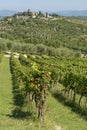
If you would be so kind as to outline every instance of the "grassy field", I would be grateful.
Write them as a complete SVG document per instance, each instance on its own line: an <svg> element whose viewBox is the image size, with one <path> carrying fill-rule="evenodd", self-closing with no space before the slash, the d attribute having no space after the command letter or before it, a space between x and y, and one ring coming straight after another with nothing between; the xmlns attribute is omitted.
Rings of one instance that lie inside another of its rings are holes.
<svg viewBox="0 0 87 130"><path fill-rule="evenodd" d="M45 113L46 113L45 119L45 123L43 127L41 129L39 122L37 121L35 121L29 117L30 118L22 118L13 116L12 111L13 111L15 107L13 103L12 85L10 70L9 62L9 58L3 58L2 63L0 65L0 130L87 130L87 123L85 119L84 119L78 114L72 111L70 107L66 106L60 102L49 93L48 95L49 95L47 99L46 105L46 109Z"/></svg>

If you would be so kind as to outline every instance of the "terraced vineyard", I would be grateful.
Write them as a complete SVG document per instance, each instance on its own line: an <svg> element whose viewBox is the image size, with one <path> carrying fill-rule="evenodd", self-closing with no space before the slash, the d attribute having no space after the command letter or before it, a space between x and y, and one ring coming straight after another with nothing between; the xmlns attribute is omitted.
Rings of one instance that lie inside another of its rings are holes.
<svg viewBox="0 0 87 130"><path fill-rule="evenodd" d="M64 90L65 94L67 95L66 93L68 93L68 98L70 96L72 101L75 102L76 96L77 95L79 94L80 96L78 103L80 107L80 104L82 97L85 97L85 107L87 107L87 75L86 77L87 73L87 59L83 59L79 58L75 59L76 58L71 59L65 58L60 58L50 57L46 57L34 56L36 57L29 56L29 58L38 64L42 64L46 66L49 66L47 67L51 69L48 69L48 71L50 74L51 79L52 83L57 84L55 83L59 82L65 87ZM24 59L24 61L28 63L28 61L25 61Z"/></svg>
<svg viewBox="0 0 87 130"><path fill-rule="evenodd" d="M12 58L11 63L14 81L15 86L16 84L16 90L18 85L18 92L20 89L25 96L26 94L25 99L27 96L27 98L33 102L33 101L35 102L37 111L38 117L42 117L40 118L41 124L43 119L44 121L44 106L46 98L46 90L50 90L52 86L54 87L58 82L62 84L64 87L63 91L64 91L65 98L69 99L73 104L74 105L76 101L76 96L79 95L78 98L78 106L81 107L81 100L83 96L84 98L84 105L83 105L85 109L86 112L87 104L87 76L86 78L87 72L86 70L87 68L86 64L87 60L85 59L76 59L76 62L75 59L57 59L57 60L53 57L48 59L48 57L44 57L44 58L36 56L36 57L29 56L29 58L27 59L22 56L19 57L20 63L19 61ZM55 64L53 64L55 60L56 60ZM24 103L24 98L22 102ZM79 64L79 65L77 64L78 62ZM23 94L22 97L23 99Z"/></svg>
<svg viewBox="0 0 87 130"><path fill-rule="evenodd" d="M17 130L15 129L22 130L32 129L38 130L36 129L42 130L40 129L49 130L57 130L58 128L62 130L63 129L70 130L68 129L74 130L72 129L77 130L77 129L82 130L82 129L86 130L87 122L86 123L87 117L87 110L85 105L86 95L82 95L84 96L79 107L78 100L80 97L81 93L76 93L76 98L74 102L75 103L72 103L74 94L74 89L71 89L70 96L71 97L67 96L69 93L67 87L68 86L64 86L60 85L63 84L63 79L66 75L64 69L63 62L64 60L64 65L66 62L66 66L71 65L72 69L76 71L77 61L75 65L73 59L69 59L63 60L65 59L56 58L56 60L55 64L53 64L55 59L55 57L51 57L45 56L41 56L29 55L27 59L21 55L20 55L19 59L15 59L12 55L10 63L12 75L12 82L10 77L9 79L10 73L9 62L9 58L4 58L2 61L0 69L0 75L2 78L0 88L1 86L2 92L1 96L5 95L5 97L2 102L3 107L3 111L2 110L2 106L1 109L0 107L2 116L1 117L1 124L0 128L4 130L12 129ZM84 64L86 69L86 59L82 60L79 65L80 65L81 69L84 62ZM70 73L67 69L66 73ZM4 83L8 82L8 86ZM8 100L4 99L8 96ZM83 69L81 70L80 68L80 73L78 72L80 74ZM65 89L66 90L62 91L61 90L65 88ZM9 109L5 109L6 106ZM76 125L76 119L78 122ZM79 58L78 61L80 60ZM4 70L5 67L5 72ZM13 82L12 84L10 83ZM71 95L72 92L72 97ZM33 98L33 103L32 101ZM3 114L5 111L4 115Z"/></svg>

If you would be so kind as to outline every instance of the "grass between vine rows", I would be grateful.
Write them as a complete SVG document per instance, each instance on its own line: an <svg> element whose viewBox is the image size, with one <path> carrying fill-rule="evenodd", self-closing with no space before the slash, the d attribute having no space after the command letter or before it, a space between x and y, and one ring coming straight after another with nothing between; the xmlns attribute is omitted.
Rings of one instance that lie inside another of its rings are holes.
<svg viewBox="0 0 87 130"><path fill-rule="evenodd" d="M12 113L15 107L13 103L12 83L11 78L9 62L9 59L7 58L3 58L2 63L0 65L0 130L60 130L58 129L60 126L61 130L87 130L87 124L86 120L81 117L79 115L72 111L70 107L66 106L57 100L49 93L47 99L46 103L45 116L45 123L43 127L41 129L39 122L40 121L32 120L34 119L30 117L32 116L27 117L27 118L20 115L19 117L13 115L16 115Z"/></svg>

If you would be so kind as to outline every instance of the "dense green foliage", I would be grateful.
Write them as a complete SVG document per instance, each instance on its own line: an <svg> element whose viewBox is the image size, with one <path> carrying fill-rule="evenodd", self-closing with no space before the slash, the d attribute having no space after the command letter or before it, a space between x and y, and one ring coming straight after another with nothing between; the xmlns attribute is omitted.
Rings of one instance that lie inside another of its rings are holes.
<svg viewBox="0 0 87 130"><path fill-rule="evenodd" d="M52 76L54 73L49 71L48 68L48 66L43 66L43 64L37 64L36 62L32 61L32 63L29 59L29 61L25 58L22 56L20 56L20 63L18 59L15 59L12 55L11 60L11 69L13 77L13 83L15 92L16 92L14 97L15 99L15 103L18 107L21 101L21 107L20 105L21 109L24 105L26 101L28 105L33 109L32 107L33 103L35 107L36 106L37 115L40 120L41 124L42 125L44 121L44 110L45 102L47 94L47 92L46 92L50 85L50 82L51 84L53 79ZM20 97L18 104L16 101L17 96L18 98ZM26 100L27 98L27 102Z"/></svg>
<svg viewBox="0 0 87 130"><path fill-rule="evenodd" d="M34 56L29 56L29 58L30 58L34 61L41 64L42 63L47 64L45 65L49 65L51 64L53 66L55 74L53 74L52 78L54 81L53 87L58 82L62 83L64 87L63 92L64 90L64 95L66 95L68 99L69 97L71 100L71 101L75 102L76 98L76 95L80 95L78 103L80 105L82 97L85 97L85 106L87 106L87 75L86 77L87 73L87 59L75 58L60 58L50 57L50 58L46 56L38 56L32 57ZM68 93L68 97L67 95Z"/></svg>
<svg viewBox="0 0 87 130"><path fill-rule="evenodd" d="M37 55L38 56L33 55L35 56L28 55L28 58L26 58L22 55L20 55L19 60L14 58L15 57L11 57L11 68L13 76L13 83L15 91L15 93L17 97L13 97L15 98L19 97L19 101L17 105L18 107L21 101L21 105L20 108L22 108L26 102L28 103L31 108L32 111L33 109L32 105L34 105L35 103L37 114L40 119L41 124L43 124L44 118L44 107L47 94L47 90L54 88L55 90L55 87L59 81L63 86L64 88L62 91L64 92L64 96L68 99L66 100L70 100L74 103L76 103L76 96L78 96L79 94L78 100L78 104L80 108L82 96L83 98L84 96L84 103L85 109L87 106L87 76L86 78L87 72L87 66L86 64L87 60L78 58L77 59L73 58L74 59L64 58L59 58L44 56L46 55L41 56ZM56 62L53 61L57 60L56 61ZM27 98L27 102L26 100Z"/></svg>
<svg viewBox="0 0 87 130"><path fill-rule="evenodd" d="M82 21L78 19L74 18L67 18L58 16L52 17L54 16L49 16L47 17L40 12L38 14L34 14L33 16L33 13L28 11L28 12L21 13L17 15L17 14L12 17L8 17L3 19L4 20L0 20L0 27L1 31L0 33L0 37L12 40L14 40L17 42L28 43L36 45L37 44L43 44L47 46L51 46L56 48L65 47L76 50L79 50L83 52L87 52L87 30L86 21ZM32 18L31 16L32 13Z"/></svg>

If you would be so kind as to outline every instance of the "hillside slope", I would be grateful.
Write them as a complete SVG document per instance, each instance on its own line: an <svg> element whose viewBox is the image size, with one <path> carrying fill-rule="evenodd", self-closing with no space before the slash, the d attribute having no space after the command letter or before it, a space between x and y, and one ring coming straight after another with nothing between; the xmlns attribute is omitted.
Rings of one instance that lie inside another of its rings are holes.
<svg viewBox="0 0 87 130"><path fill-rule="evenodd" d="M76 50L80 50L84 52L87 52L87 21L83 21L75 18L67 18L58 16L56 17L48 16L47 18L46 16L34 15L33 14L31 15L26 12L27 13L17 14L12 17L7 17L0 21L0 28L1 32L0 33L0 37L2 37L8 39L14 40L26 43L41 44L47 45L48 46L52 46L58 48L56 47L61 47L61 46Z"/></svg>

